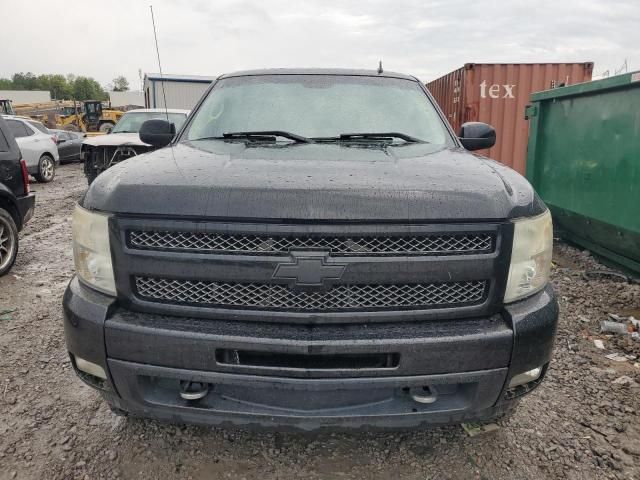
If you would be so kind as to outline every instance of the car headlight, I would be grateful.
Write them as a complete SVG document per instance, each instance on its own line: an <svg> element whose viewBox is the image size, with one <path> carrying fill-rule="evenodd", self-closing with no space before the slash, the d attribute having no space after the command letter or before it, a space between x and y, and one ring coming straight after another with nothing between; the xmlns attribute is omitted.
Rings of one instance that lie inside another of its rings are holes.
<svg viewBox="0 0 640 480"><path fill-rule="evenodd" d="M553 243L553 230L550 212L548 210L541 215L531 218L518 219L514 221L514 234L510 269L504 299L505 303L513 302L542 290L549 280L551 264Z"/></svg>
<svg viewBox="0 0 640 480"><path fill-rule="evenodd" d="M72 223L73 241L73 250L76 273L83 282L95 289L110 295L115 295L116 293L109 241L108 221L109 215L90 211L76 205L73 215Z"/></svg>

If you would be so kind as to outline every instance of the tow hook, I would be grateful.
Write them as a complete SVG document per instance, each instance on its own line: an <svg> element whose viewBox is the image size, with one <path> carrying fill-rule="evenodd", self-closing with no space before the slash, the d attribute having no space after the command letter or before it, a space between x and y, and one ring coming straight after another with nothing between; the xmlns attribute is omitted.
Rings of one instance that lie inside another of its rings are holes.
<svg viewBox="0 0 640 480"><path fill-rule="evenodd" d="M438 398L437 391L431 386L425 386L421 387L415 387L410 389L409 393L411 397L415 402L425 404L430 404L435 402Z"/></svg>
<svg viewBox="0 0 640 480"><path fill-rule="evenodd" d="M180 397L185 400L191 401L198 400L204 398L208 394L209 390L209 384L201 382L188 381L180 381Z"/></svg>

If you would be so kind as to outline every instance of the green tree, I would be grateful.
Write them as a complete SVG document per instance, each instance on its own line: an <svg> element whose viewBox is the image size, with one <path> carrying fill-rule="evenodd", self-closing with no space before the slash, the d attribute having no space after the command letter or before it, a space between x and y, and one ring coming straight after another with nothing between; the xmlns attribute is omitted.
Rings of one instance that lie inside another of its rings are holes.
<svg viewBox="0 0 640 480"><path fill-rule="evenodd" d="M13 84L14 86L13 90L37 90L37 81L36 77L33 73L29 72L25 73L21 72L19 73L15 73L12 77Z"/></svg>
<svg viewBox="0 0 640 480"><path fill-rule="evenodd" d="M107 100L107 94L96 80L90 77L79 76L74 78L72 91L73 97L77 100Z"/></svg>
<svg viewBox="0 0 640 480"><path fill-rule="evenodd" d="M106 100L108 97L102 86L94 78L69 74L65 75L57 74L42 74L37 76L30 72L20 72L12 75L11 79L6 79L0 78L0 89L9 90L47 90L50 92L52 99L61 100ZM124 77L117 77L114 81L122 78L125 82L120 82L119 86L128 89L128 83Z"/></svg>
<svg viewBox="0 0 640 480"><path fill-rule="evenodd" d="M39 75L37 78L37 85L39 90L49 90L52 99L70 99L72 96L71 89L65 77L59 74L52 74L48 75Z"/></svg>
<svg viewBox="0 0 640 480"><path fill-rule="evenodd" d="M125 76L121 76L123 75L117 77L112 80L112 90L115 91L121 92L122 91L128 91L129 89L129 83Z"/></svg>

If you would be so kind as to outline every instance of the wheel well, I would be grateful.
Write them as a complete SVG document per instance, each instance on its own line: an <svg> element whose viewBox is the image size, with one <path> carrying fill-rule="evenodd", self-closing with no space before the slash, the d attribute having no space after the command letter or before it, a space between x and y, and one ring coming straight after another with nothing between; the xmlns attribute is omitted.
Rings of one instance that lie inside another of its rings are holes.
<svg viewBox="0 0 640 480"><path fill-rule="evenodd" d="M53 162L54 166L54 169L56 163L55 158L53 154L47 151L40 156L40 159L44 158L42 157L47 157ZM39 164L38 166L38 172L39 170Z"/></svg>
<svg viewBox="0 0 640 480"><path fill-rule="evenodd" d="M0 208L4 209L10 214L14 221L19 231L21 230L22 226L21 218L15 205L12 200L4 196L0 196Z"/></svg>

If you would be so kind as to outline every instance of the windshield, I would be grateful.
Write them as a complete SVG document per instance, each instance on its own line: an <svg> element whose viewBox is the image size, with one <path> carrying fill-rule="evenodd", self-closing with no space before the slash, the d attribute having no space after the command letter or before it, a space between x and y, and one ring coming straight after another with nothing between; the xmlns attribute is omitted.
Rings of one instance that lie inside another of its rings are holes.
<svg viewBox="0 0 640 480"><path fill-rule="evenodd" d="M451 139L441 119L426 95L415 81L384 77L336 75L264 75L256 76L232 77L218 81L198 111L183 138L190 140L221 137L225 134L239 132L281 131L310 138L337 137L342 134L357 133L377 133L396 132L433 144L451 144Z"/></svg>
<svg viewBox="0 0 640 480"><path fill-rule="evenodd" d="M129 112L124 115L113 128L112 133L138 133L143 123L148 120L153 119L159 119L166 120L167 116L164 112ZM177 132L182 126L186 119L186 115L181 113L168 113L169 121L175 124L176 130Z"/></svg>

